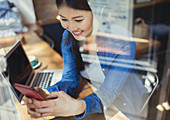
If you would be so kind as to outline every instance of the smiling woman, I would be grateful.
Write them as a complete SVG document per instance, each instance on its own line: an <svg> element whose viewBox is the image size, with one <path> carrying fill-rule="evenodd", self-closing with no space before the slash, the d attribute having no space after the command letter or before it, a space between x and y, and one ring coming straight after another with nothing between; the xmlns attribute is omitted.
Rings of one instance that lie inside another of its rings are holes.
<svg viewBox="0 0 170 120"><path fill-rule="evenodd" d="M74 9L66 5L63 5L59 7L58 12L59 10L60 21L62 26L66 29L73 35L76 40L82 40L86 38L84 37L88 37L91 34L92 30L92 26L93 16L91 11L87 10L80 10ZM70 14L71 13L73 14Z"/></svg>
<svg viewBox="0 0 170 120"><path fill-rule="evenodd" d="M88 115L92 113L103 113L105 107L109 107L114 102L116 98L121 97L121 100L117 99L120 103L121 109L123 102L128 105L122 108L132 112L137 111L133 106L131 102L134 102L130 99L135 97L128 97L128 95L132 96L130 91L131 85L136 86L133 90L140 86L140 93L142 94L145 90L138 79L130 78L131 77L135 77L131 73L132 69L125 66L133 65L133 61L135 54L135 45L134 41L128 41L110 37L104 36L95 35L96 30L95 26L97 22L95 17L95 13L90 7L90 0L55 0L58 8L58 14L62 27L66 29L63 34L62 41L63 68L62 79L54 85L45 89L50 93L47 101L40 101L26 97L24 97L24 100L27 104L28 109L28 113L33 117L55 116L59 117L62 116L66 117L69 116L73 116L77 119L85 118ZM84 78L83 80L91 81L89 82L98 90L91 94L80 100L76 99L73 97L77 91L79 86L80 80L80 75ZM107 28L107 32L130 38L131 34L127 30L122 27L118 25L112 25ZM82 46L87 43L90 44L88 51L80 51ZM133 92L133 96L138 95L137 99L141 97L137 92ZM140 102L141 102L141 99L134 100ZM109 4L104 3L104 7ZM103 3L99 6L103 7ZM127 61L131 61L126 65ZM126 86L125 83L129 83ZM129 79L132 81L127 81Z"/></svg>

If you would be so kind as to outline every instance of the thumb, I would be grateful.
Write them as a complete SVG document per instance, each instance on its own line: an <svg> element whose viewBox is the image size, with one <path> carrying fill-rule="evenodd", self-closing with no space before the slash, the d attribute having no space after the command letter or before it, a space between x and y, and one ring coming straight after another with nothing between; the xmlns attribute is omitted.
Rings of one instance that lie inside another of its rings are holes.
<svg viewBox="0 0 170 120"><path fill-rule="evenodd" d="M53 98L55 98L53 99L58 98L58 92L53 92L49 95L48 96L47 98L49 99Z"/></svg>

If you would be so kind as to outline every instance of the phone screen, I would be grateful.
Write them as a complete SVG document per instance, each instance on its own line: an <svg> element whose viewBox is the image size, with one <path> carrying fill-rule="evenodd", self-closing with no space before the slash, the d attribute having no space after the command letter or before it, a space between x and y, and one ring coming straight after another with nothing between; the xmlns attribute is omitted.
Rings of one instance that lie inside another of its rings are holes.
<svg viewBox="0 0 170 120"><path fill-rule="evenodd" d="M23 94L28 97L34 98L40 100L45 100L47 99L43 97L37 90L32 87L30 87L25 85L17 84L17 83L14 85L17 90L18 90Z"/></svg>

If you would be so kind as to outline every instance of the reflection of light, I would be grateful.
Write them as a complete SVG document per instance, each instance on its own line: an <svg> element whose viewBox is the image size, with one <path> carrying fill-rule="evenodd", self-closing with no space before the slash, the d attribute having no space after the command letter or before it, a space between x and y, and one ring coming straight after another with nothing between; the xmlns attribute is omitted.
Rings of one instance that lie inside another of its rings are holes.
<svg viewBox="0 0 170 120"><path fill-rule="evenodd" d="M166 111L170 110L170 106L168 102L163 102L163 103L156 106L156 107L158 110L163 112L164 110L168 110Z"/></svg>
<svg viewBox="0 0 170 120"><path fill-rule="evenodd" d="M154 79L153 75L148 73L147 76L151 83L154 83L155 81L155 77Z"/></svg>
<svg viewBox="0 0 170 120"><path fill-rule="evenodd" d="M165 109L166 110L170 110L170 106L168 102L163 102L162 105Z"/></svg>
<svg viewBox="0 0 170 120"><path fill-rule="evenodd" d="M157 105L156 107L158 110L163 112L164 110L163 106L161 105Z"/></svg>
<svg viewBox="0 0 170 120"><path fill-rule="evenodd" d="M136 38L123 36L110 34L106 33L99 33L98 31L97 35L102 36L108 37L116 39L119 39L127 41L133 41L141 43L148 43L149 41L150 40L140 38Z"/></svg>
<svg viewBox="0 0 170 120"><path fill-rule="evenodd" d="M129 120L120 110L117 114L116 112L116 116L115 114L112 118L109 119L112 120Z"/></svg>
<svg viewBox="0 0 170 120"><path fill-rule="evenodd" d="M116 66L120 67L129 68L140 70L149 71L156 73L157 71L157 70L151 67L147 67L139 66L143 63L140 61L134 60L120 59L116 59L108 57L99 56L98 58L102 61L99 62L102 64ZM84 62L87 62L96 58L96 56L94 55L85 54L81 54ZM123 62L121 63L116 63L118 62ZM126 64L121 64L124 63Z"/></svg>
<svg viewBox="0 0 170 120"><path fill-rule="evenodd" d="M147 88L148 93L151 93L152 91L152 87L151 86L147 86L145 85L146 90Z"/></svg>
<svg viewBox="0 0 170 120"><path fill-rule="evenodd" d="M147 79L149 78L145 79L145 83L144 83L146 88L147 88L149 94L152 90L152 89L150 81Z"/></svg>
<svg viewBox="0 0 170 120"><path fill-rule="evenodd" d="M157 84L155 80L156 80L154 76L152 76L154 75L148 72L145 80L145 86L150 94L150 92L151 92L153 88L152 87L157 85L155 84Z"/></svg>
<svg viewBox="0 0 170 120"><path fill-rule="evenodd" d="M145 81L145 85L150 86L151 84L149 80L147 78Z"/></svg>
<svg viewBox="0 0 170 120"><path fill-rule="evenodd" d="M94 47L93 45L85 44L85 45L83 45L83 49L82 48L80 49L81 51L97 51L98 52L98 51L107 52L107 53L121 54L121 55L129 55L129 53L124 51L120 50L113 47L113 48L110 48L110 47L101 47L101 46L97 46L97 47L96 46ZM95 48L96 47L96 48ZM97 50L96 50L97 49Z"/></svg>
<svg viewBox="0 0 170 120"><path fill-rule="evenodd" d="M0 56L3 55L5 55L5 52L3 48L1 48L0 51Z"/></svg>
<svg viewBox="0 0 170 120"><path fill-rule="evenodd" d="M56 17L57 20L60 20L61 18L58 14Z"/></svg>

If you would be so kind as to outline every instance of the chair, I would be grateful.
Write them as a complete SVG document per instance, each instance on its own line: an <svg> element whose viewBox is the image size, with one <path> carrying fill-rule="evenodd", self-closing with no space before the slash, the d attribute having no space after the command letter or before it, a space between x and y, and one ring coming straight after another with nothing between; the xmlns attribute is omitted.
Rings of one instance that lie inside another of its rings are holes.
<svg viewBox="0 0 170 120"><path fill-rule="evenodd" d="M120 112L125 115L128 119L133 120L143 120L147 118L148 110L148 104L151 97L156 89L158 85L159 80L157 74L149 71L141 70L134 71L134 72L132 71L125 84L123 88L122 87L122 92L117 97L111 105L105 109L105 113L106 117L110 118L112 117L114 118L117 113Z"/></svg>
<svg viewBox="0 0 170 120"><path fill-rule="evenodd" d="M152 72L147 72L145 73L147 74L142 76L144 81L143 80L145 88L147 89L149 94L145 102L144 103L142 108L141 109L141 113L146 106L149 101L149 100L153 94L158 85L159 81L157 74Z"/></svg>
<svg viewBox="0 0 170 120"><path fill-rule="evenodd" d="M150 99L154 93L154 92L156 89L158 85L159 81L157 74L149 71L138 71L138 74L140 74L142 83L143 83L143 85L147 91L148 92L143 95L143 99L141 103L141 105L139 111L139 112L133 114L129 112L129 114L126 110L126 112L122 112L131 120L142 120L147 118L148 110L148 106L149 108L148 104Z"/></svg>

